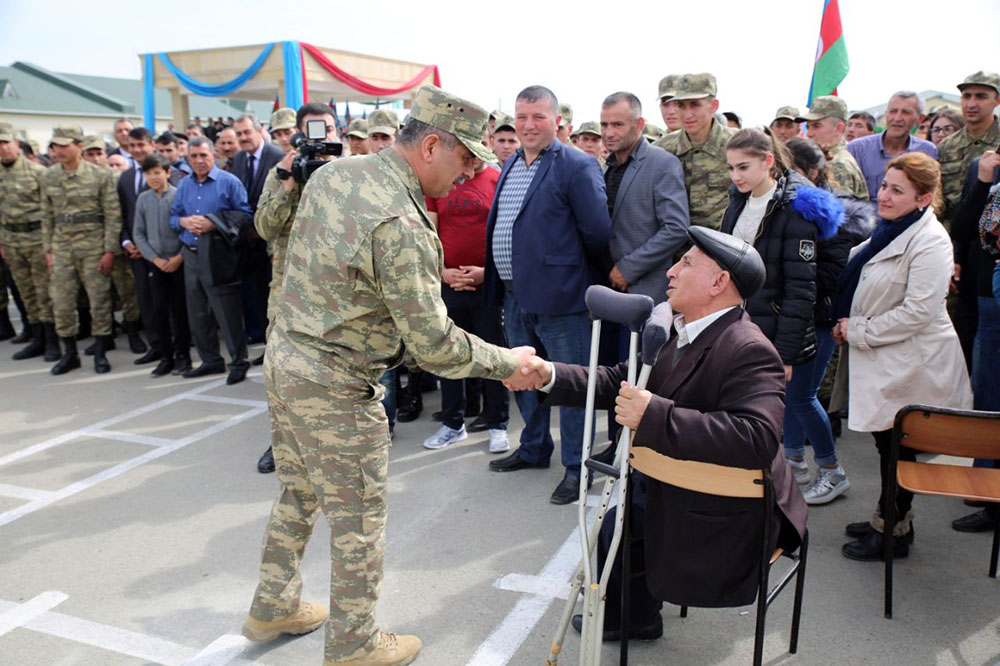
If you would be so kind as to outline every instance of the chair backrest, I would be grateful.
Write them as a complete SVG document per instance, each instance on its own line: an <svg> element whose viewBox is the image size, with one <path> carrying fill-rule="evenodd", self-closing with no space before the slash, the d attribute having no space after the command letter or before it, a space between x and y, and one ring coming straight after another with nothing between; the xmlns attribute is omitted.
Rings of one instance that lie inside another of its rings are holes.
<svg viewBox="0 0 1000 666"><path fill-rule="evenodd" d="M900 437L899 441L901 445L926 452L971 458L992 459L1000 458L1000 412L962 410L923 405L911 405L903 408L897 413L894 426Z"/></svg>
<svg viewBox="0 0 1000 666"><path fill-rule="evenodd" d="M639 472L666 484L692 491L726 497L763 499L765 492L765 479L763 471L723 466L711 463L676 459L659 453L647 447L637 447L630 448L630 465Z"/></svg>

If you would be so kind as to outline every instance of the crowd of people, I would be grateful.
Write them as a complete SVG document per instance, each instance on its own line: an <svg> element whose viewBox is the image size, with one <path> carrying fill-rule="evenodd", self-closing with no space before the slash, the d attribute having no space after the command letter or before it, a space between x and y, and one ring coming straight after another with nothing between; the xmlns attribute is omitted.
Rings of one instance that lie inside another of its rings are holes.
<svg viewBox="0 0 1000 666"><path fill-rule="evenodd" d="M883 128L836 96L817 96L807 110L781 105L767 127L743 128L736 112L720 113L716 78L708 73L665 76L656 90L664 131L645 119L638 95L610 93L595 119L574 126L573 109L542 85L521 90L512 116L498 109L479 120L477 107L436 89L423 89L405 123L389 108L341 127L327 104L277 109L266 127L251 114L158 134L123 119L114 124L115 148L69 124L55 127L46 155L39 155L10 124L0 123L0 244L4 263L0 337L23 345L13 359L43 357L58 375L82 366L76 342L91 335L94 372L107 373L117 327L123 329L137 364L156 363L151 376L199 377L227 372L219 347L220 331L229 357L227 382L242 382L251 363L246 346L267 340L271 445L257 463L261 473L278 470L284 487L272 513L258 593L244 631L257 641L319 627L327 611L297 600L297 560L319 508L296 481L309 476L311 450L330 440L350 449L421 416L423 391L441 387L440 425L422 444L433 451L488 431L489 471L504 473L549 466L555 450L550 411L558 405L562 479L550 496L560 506L578 499L583 448L584 414L578 394L589 356L590 326L583 293L595 283L669 303L678 317L668 376L702 372L695 361L727 327L755 352L744 359L715 357L715 384L745 372L761 390L761 410L687 395L667 376L659 393L605 386L609 444L593 457L612 462L619 425L643 430L650 418L694 428L685 411L718 409L758 423L763 467L778 465L782 482L801 487L780 505L791 534L804 532L805 505L827 505L851 487L835 447L842 417L851 430L871 433L881 458L882 492L870 519L847 525L843 556L858 560L881 560L885 502L896 504L894 556L905 557L913 543L912 494L884 498L893 416L912 403L1000 411L1000 235L999 75L981 70L958 82L962 110L926 109L918 94L903 89L889 96ZM378 580L359 584L336 564L332 596L348 588L361 609L341 607L326 646L334 662L378 650L416 653L420 643L383 639L369 621ZM363 478L375 487L345 512L323 507L332 523L364 534L364 546L344 545L339 555L344 563L370 562L384 526L385 452L359 456ZM296 136L311 120L324 120L337 169L319 167L306 188ZM334 423L316 420L314 386L347 387L347 377L361 381L355 413ZM641 636L658 635L658 602L677 597L664 587L638 597L634 620ZM627 332L608 325L601 338L601 363L613 367L627 357ZM1000 513L990 504L952 524L959 531L991 531ZM525 424L515 451L509 451L509 386ZM17 333L7 315L7 288L18 302L23 328Z"/></svg>

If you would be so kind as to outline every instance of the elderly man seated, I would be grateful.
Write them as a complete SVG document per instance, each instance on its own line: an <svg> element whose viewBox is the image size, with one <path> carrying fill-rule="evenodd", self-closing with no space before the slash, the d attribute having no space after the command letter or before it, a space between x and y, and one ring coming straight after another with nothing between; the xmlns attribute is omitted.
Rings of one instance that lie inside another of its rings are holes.
<svg viewBox="0 0 1000 666"><path fill-rule="evenodd" d="M687 235L693 246L669 271L668 302L676 314L673 335L660 353L645 391L626 385L626 364L598 369L595 409L615 409L617 422L634 430L635 443L672 457L750 469L770 468L774 486L776 543L790 553L800 546L808 510L783 456L780 444L785 384L782 363L772 344L751 320L741 305L763 285L765 268L755 248L741 240L703 227L691 227ZM764 510L759 501L709 496L640 477L633 495L631 570L646 573L633 581L630 590L630 636L649 639L662 636L661 602L700 607L729 607L749 604L755 599ZM588 368L534 359L522 372L538 372L537 382L550 404L585 405ZM620 561L616 561L608 592L603 639L619 640ZM603 568L615 518L610 513L599 540L599 559ZM579 630L582 623L579 614L572 623Z"/></svg>

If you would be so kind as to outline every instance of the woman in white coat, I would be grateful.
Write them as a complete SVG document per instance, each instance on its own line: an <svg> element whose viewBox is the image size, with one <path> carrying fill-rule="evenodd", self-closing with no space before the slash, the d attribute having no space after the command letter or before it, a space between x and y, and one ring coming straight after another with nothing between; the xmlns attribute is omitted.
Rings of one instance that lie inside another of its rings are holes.
<svg viewBox="0 0 1000 666"><path fill-rule="evenodd" d="M889 162L878 196L878 223L871 238L855 248L838 281L838 289L831 311L837 322L833 332L836 342L848 346L838 371L834 402L843 406L846 387L850 402L848 427L852 430L872 433L880 456L881 496L872 521L848 524L847 535L856 539L844 545L842 554L854 560L881 560L883 546L881 509L885 500L892 425L898 409L916 403L958 408L972 408L972 393L961 346L946 310L945 301L953 269L953 249L948 233L938 221L933 210L940 201L940 169L938 163L922 153L907 153ZM896 498L895 557L905 557L913 540L912 519L912 493L899 489ZM915 460L914 450L900 446L900 460Z"/></svg>

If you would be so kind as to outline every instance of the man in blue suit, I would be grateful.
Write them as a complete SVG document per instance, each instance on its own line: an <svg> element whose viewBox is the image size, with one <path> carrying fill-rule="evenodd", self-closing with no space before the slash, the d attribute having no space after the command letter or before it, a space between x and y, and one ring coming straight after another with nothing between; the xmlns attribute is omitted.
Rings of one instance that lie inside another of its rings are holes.
<svg viewBox="0 0 1000 666"><path fill-rule="evenodd" d="M604 180L597 162L591 156L554 140L560 120L557 97L544 86L531 86L518 93L515 108L515 129L522 146L504 165L488 220L486 263L484 278L486 299L503 305L508 345L532 345L548 359L586 365L589 351L590 325L584 301L585 290L609 272L608 244L612 231ZM549 427L549 408L540 406L536 392L518 392L515 397L525 424L519 448L507 458L490 462L490 470L501 472L548 467L554 444ZM578 497L583 433L584 409L564 407L560 409L561 456L566 475L551 496L552 503L567 504Z"/></svg>

